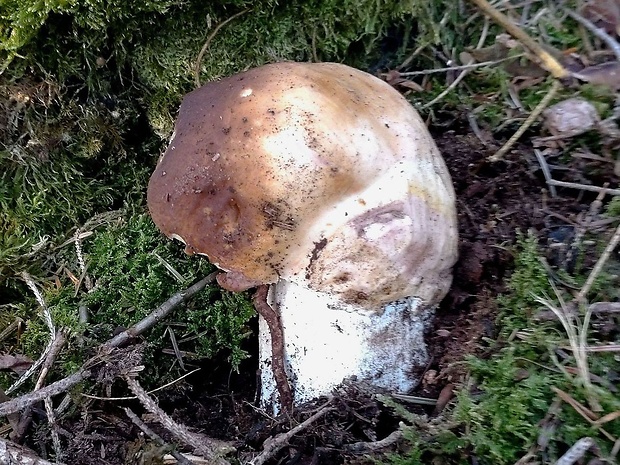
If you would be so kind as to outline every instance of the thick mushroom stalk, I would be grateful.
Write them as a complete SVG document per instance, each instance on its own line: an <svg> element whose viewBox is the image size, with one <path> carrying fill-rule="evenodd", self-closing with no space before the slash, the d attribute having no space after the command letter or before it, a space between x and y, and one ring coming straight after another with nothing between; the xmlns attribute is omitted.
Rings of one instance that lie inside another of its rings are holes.
<svg viewBox="0 0 620 465"><path fill-rule="evenodd" d="M228 273L219 281L229 289L240 290L261 284L272 284L269 303L281 312L287 368L295 403L319 396L352 375L393 390L406 391L416 382L414 373L427 359L423 340L424 310L437 304L449 289L457 247L455 199L447 169L425 125L410 104L389 85L370 75L340 64L277 63L258 68L206 85L184 97L172 140L149 183L148 204L155 223L167 236L182 239L188 251L203 254ZM272 372L270 335L261 324L262 399L265 404L277 401Z"/></svg>

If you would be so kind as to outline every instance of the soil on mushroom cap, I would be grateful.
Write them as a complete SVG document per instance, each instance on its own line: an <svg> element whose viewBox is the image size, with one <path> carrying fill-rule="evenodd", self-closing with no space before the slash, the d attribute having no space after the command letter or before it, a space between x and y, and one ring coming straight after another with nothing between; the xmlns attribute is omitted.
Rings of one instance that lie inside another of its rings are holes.
<svg viewBox="0 0 620 465"><path fill-rule="evenodd" d="M496 298L503 291L502 282L511 268L512 256L501 244L514 244L517 229L525 232L529 227L542 231L548 228L541 204L541 189L545 187L530 150L516 150L509 157L509 161L489 165L483 160L494 151L484 146L465 126L457 130L436 133L435 138L453 177L458 203L460 242L460 258L456 267L452 289L437 314L434 329L429 333L428 340L432 361L428 368L431 375L425 377L415 394L436 397L444 386L462 376L463 364L454 364L468 354L481 355L485 349L480 338L495 336ZM286 429L290 424L274 423L254 409L256 389L255 363L250 360L243 363L239 373L231 373L226 359L212 361L198 374L187 378L187 383L159 392L157 396L161 407L182 423L212 437L236 442L240 451L250 451L259 447L266 438ZM397 427L397 420L386 415L370 397L361 392L349 391L338 400L335 411L294 438L293 445L299 453L300 463L309 463L316 452L315 464L343 463L343 455L324 448L339 448L345 443L381 439ZM72 456L74 465L137 463L125 458L134 447L141 448L137 429L131 425L118 407L109 402L90 407L102 410L87 424L81 420L66 421L62 426L75 436L66 450ZM553 207L556 212L569 214L580 206L565 200L554 202Z"/></svg>

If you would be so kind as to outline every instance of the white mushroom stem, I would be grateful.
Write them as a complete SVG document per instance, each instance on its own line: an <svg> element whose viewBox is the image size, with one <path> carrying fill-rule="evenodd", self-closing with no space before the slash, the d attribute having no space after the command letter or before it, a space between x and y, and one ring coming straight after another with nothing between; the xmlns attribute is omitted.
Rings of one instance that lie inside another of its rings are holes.
<svg viewBox="0 0 620 465"><path fill-rule="evenodd" d="M407 392L419 382L416 375L427 364L428 356L424 342L424 329L431 313L418 299L408 298L385 305L383 313L365 312L356 306L340 303L330 295L314 291L290 282L282 280L271 286L268 299L273 308L279 310L284 333L285 363L291 385L295 406L328 393L346 379L354 377L377 386L400 392ZM278 391L271 368L272 364L271 337L269 329L263 318L259 318L259 349L261 376L261 398L263 406L279 411Z"/></svg>

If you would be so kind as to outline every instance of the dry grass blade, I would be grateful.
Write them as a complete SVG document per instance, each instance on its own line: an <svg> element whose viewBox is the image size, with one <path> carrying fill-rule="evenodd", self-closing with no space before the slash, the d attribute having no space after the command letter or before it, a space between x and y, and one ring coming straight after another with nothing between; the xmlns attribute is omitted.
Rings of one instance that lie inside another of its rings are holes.
<svg viewBox="0 0 620 465"><path fill-rule="evenodd" d="M572 396L556 387L552 387L553 392L560 398L569 405L590 424L599 428L599 431L608 439L612 442L616 442L618 439L613 437L612 435L602 428L596 422L600 420L596 414L576 400Z"/></svg>
<svg viewBox="0 0 620 465"><path fill-rule="evenodd" d="M588 329L591 312L587 309L582 323L578 317L571 312L554 283L551 280L550 283L560 304L559 308L547 300L539 297L535 295L535 300L546 307L554 313L561 323L567 335L573 356L580 374L579 379L586 391L591 407L597 411L603 410L595 397L590 375L588 363L588 358L586 349Z"/></svg>
<svg viewBox="0 0 620 465"><path fill-rule="evenodd" d="M616 229L611 239L607 245L601 256L590 273L583 287L576 298L577 302L584 302L587 294L591 288L595 280L602 270L605 264L608 260L611 254L615 249L620 241L620 224Z"/></svg>

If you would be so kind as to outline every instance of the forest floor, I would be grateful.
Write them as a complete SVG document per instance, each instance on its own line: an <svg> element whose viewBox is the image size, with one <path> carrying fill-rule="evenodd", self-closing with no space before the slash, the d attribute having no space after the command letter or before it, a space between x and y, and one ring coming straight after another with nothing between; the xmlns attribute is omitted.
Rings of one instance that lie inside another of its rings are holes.
<svg viewBox="0 0 620 465"><path fill-rule="evenodd" d="M445 15L420 19L418 27L430 36L439 29L443 40L412 47L410 24L399 24L397 38L385 34L381 59L369 70L403 93L421 112L446 162L456 192L460 251L450 292L441 303L426 337L430 359L415 390L399 395L350 381L327 396L274 418L258 406L258 322L246 294L228 294L212 283L213 267L200 257L186 257L178 245L162 237L148 217L144 201L147 178L169 134L180 96L193 86L194 61L178 30L200 12L211 22L211 13L246 21L244 28L220 30L221 49L212 42L213 61L223 66L202 71L219 77L233 67L229 50L244 50L257 27L297 30L295 8L281 10L281 24L267 23L274 11L268 1L249 16L190 2L169 13L163 6L155 23L150 10L127 18L136 29L159 23L167 27L163 50L157 48L157 30L116 69L124 41L108 56L84 54L91 82L68 72L67 82L54 83L49 74L11 67L1 82L0 221L0 314L1 332L0 375L0 460L23 446L18 464L106 465L180 463L261 464L520 465L616 464L620 449L620 326L618 242L620 238L619 166L620 10L614 1L598 0L571 10L544 0L514 6L508 1L496 6L529 34L505 33L510 24L493 22L472 5L455 2ZM317 29L301 39L290 32L284 36L305 41L307 59L315 60L322 51ZM40 357L45 360L37 381L27 380L15 392L9 387ZM66 16L51 14L37 41L64 29ZM479 40L477 47L457 42L467 25L459 19L464 11ZM265 56L248 58L245 67L271 61L271 47L260 45ZM149 319L149 330L137 335L126 331L143 318ZM161 304L172 312L162 322L150 313ZM59 67L83 58L63 55L58 41ZM170 63L161 67L168 45L177 46ZM341 52L359 52L363 45L350 41ZM521 128L519 138L501 155L497 154ZM75 23L101 41L100 30ZM125 16L120 15L118 37L124 38ZM299 44L285 42L280 52L295 50ZM204 41L202 35L191 42L194 53ZM37 65L48 57L31 52ZM528 37L546 48L524 45ZM178 295L194 283L191 297Z"/></svg>

